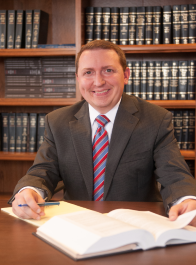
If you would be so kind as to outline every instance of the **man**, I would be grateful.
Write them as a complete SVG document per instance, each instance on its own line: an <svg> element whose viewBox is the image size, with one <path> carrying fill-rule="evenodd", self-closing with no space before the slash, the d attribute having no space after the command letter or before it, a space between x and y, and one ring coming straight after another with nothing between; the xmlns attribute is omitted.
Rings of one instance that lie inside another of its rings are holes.
<svg viewBox="0 0 196 265"><path fill-rule="evenodd" d="M79 88L84 100L70 107L62 108L48 114L46 118L45 133L45 139L37 154L33 165L17 185L14 192L15 199L12 204L14 213L23 218L31 218L38 219L45 213L36 203L43 202L45 198L51 198L58 181L63 180L65 187L65 199L86 200L161 201L157 187L156 180L161 184L161 193L166 211L172 204L179 203L170 209L169 216L171 220L175 220L182 213L196 209L196 182L191 175L187 165L180 153L174 136L171 113L164 109L156 106L136 97L123 94L124 85L127 84L130 72L126 65L126 59L121 49L112 43L104 41L94 41L83 46L76 59L76 77L79 84ZM96 177L97 167L95 160L101 154L97 150L96 138L100 132L100 138L104 139L104 148L100 147L104 153L101 162L103 166L100 176ZM18 204L28 203L29 207L18 207ZM196 226L196 218L190 223ZM96 187L98 178L101 182ZM95 120L100 113L99 119Z"/></svg>

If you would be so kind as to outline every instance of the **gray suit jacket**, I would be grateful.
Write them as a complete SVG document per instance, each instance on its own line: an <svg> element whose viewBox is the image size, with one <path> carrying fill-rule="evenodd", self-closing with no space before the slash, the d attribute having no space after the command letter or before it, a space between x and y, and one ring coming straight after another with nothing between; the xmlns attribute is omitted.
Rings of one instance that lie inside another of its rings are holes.
<svg viewBox="0 0 196 265"><path fill-rule="evenodd" d="M161 185L161 194L165 206L180 197L188 195L192 195L196 196L196 182L191 175L188 166L181 155L174 136L174 132L171 120L172 116L170 112L162 108L146 102L141 99L123 94L122 100L117 113L110 142L106 168L104 190L104 200L110 201L161 201L160 193L157 188L157 180ZM46 116L45 133L45 139L37 154L33 165L22 179L18 183L15 189L14 194L24 186L29 185L47 190L50 199L59 180L63 180L65 185L65 199L84 200L92 200L93 188L92 143L91 128L89 116L88 103L84 100L72 106L61 108L50 113Z"/></svg>

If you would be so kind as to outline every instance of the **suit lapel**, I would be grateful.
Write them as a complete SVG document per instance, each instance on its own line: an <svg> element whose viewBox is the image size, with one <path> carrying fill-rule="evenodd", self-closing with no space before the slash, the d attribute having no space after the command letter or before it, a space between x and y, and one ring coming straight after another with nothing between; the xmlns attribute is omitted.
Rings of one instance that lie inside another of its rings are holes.
<svg viewBox="0 0 196 265"><path fill-rule="evenodd" d="M127 144L136 125L138 123L139 119L133 115L134 113L138 111L133 101L130 97L124 96L123 97L117 113L114 124L112 134L111 141L109 145L109 150L106 167L106 170L104 186L104 201L108 193L114 175L120 159Z"/></svg>
<svg viewBox="0 0 196 265"><path fill-rule="evenodd" d="M69 122L72 137L75 150L81 170L87 189L90 201L91 199L92 201L93 187L93 175L92 154L92 145L91 128L89 116L89 111L87 102L85 102L81 109L77 112L75 116L77 120Z"/></svg>

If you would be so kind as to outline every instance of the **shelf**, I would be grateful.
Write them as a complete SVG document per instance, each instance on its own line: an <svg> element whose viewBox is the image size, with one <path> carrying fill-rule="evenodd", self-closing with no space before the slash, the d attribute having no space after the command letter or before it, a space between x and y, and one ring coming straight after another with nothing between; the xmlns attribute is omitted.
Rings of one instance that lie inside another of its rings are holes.
<svg viewBox="0 0 196 265"><path fill-rule="evenodd" d="M0 106L63 106L72 105L79 101L75 98L52 98L48 99L40 98L16 98L18 99L12 98L13 99L7 98L0 98Z"/></svg>
<svg viewBox="0 0 196 265"><path fill-rule="evenodd" d="M54 56L67 56L75 55L76 53L76 48L58 48L48 49L38 48L36 49L0 49L0 57L35 57Z"/></svg>
<svg viewBox="0 0 196 265"><path fill-rule="evenodd" d="M192 52L196 52L196 44L160 44L158 45L119 45L120 48L126 53L144 53L142 54L149 53L173 53Z"/></svg>
<svg viewBox="0 0 196 265"><path fill-rule="evenodd" d="M171 108L169 109L176 108L184 109L195 108L196 106L196 101L194 100L146 100L150 103L166 108Z"/></svg>
<svg viewBox="0 0 196 265"><path fill-rule="evenodd" d="M195 160L195 150L181 150L181 153L185 160Z"/></svg>

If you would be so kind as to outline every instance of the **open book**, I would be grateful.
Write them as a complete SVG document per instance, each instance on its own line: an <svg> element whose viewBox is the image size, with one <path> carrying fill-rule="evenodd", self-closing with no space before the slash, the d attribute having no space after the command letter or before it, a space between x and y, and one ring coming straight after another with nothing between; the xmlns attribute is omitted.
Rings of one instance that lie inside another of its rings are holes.
<svg viewBox="0 0 196 265"><path fill-rule="evenodd" d="M187 225L196 215L196 210L184 214L178 217L177 221L171 221L167 218L147 211L145 212L132 210L121 209L112 211L106 215L101 214L93 211L84 211L61 215L54 217L38 228L36 233L33 234L40 238L67 255L76 260L97 256L105 255L127 251L131 251L140 249L145 250L157 247L164 247L167 245L189 243L196 242L196 228Z"/></svg>

